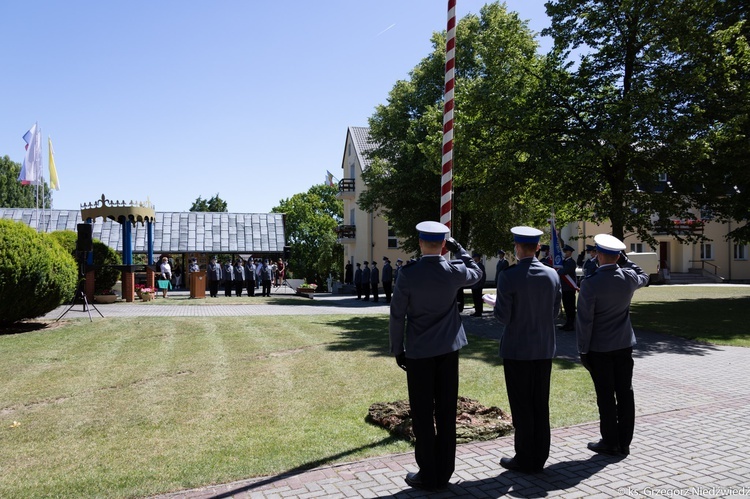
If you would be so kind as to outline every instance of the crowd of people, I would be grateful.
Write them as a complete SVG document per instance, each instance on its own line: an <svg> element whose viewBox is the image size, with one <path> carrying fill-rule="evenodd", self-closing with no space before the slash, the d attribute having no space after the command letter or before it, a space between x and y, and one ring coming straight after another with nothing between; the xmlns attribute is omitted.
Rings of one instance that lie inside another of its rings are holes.
<svg viewBox="0 0 750 499"><path fill-rule="evenodd" d="M256 296L256 292L260 290L260 296L270 296L272 287L279 287L285 282L288 266L280 257L276 262L269 259L238 258L234 261L227 259L219 264L216 257L212 256L206 269L208 289L210 297L217 297L221 286L226 297L236 296L241 297L244 291L250 297Z"/></svg>
<svg viewBox="0 0 750 499"><path fill-rule="evenodd" d="M573 275L569 273L572 247L564 247L565 258L557 271L539 241L543 231L531 227L519 226L512 229L517 264L509 265L501 251L497 269L495 296L477 297L474 292L484 281L484 272L477 254L472 258L449 234L450 228L437 222L422 222L416 226L422 258L400 269L391 300L389 326L390 348L398 366L405 371L415 440L415 458L419 471L407 473L404 481L412 487L433 491L444 489L448 484L455 467L459 352L467 340L457 304L457 294L470 287L478 311L483 299L492 305L500 340L500 353L514 430L514 455L501 458L499 466L523 473L536 473L542 470L549 456L551 443L549 405L552 363L556 350L556 321L562 307L566 311L566 322L559 328L564 331L575 330L581 363L590 373L595 389L600 418L600 440L587 445L595 453L628 456L634 431L635 407L632 385L633 365L632 353L635 337L629 317L629 305L634 292L648 283L648 275L626 257L624 243L610 235L600 234L594 238L595 246L586 247L593 261L579 285L575 275L576 264L572 261ZM364 268L356 270L353 279L364 284L367 261ZM441 255L448 249L459 260L448 260ZM577 317L575 307L575 292L580 292Z"/></svg>

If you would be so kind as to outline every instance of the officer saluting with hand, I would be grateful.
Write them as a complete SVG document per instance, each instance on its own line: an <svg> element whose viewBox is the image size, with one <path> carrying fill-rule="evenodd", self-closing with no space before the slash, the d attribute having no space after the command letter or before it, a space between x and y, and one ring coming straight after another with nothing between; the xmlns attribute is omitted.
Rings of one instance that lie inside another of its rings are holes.
<svg viewBox="0 0 750 499"><path fill-rule="evenodd" d="M410 405L415 437L415 458L420 472L406 474L406 483L413 487L429 490L446 488L455 468L459 349L468 344L456 303L456 295L460 289L478 282L482 277L482 272L466 251L452 238L445 239L450 229L442 223L427 221L416 225L422 258L402 268L399 272L390 306L390 352L396 356L397 364L406 371ZM443 247L453 252L461 261L447 261L442 255Z"/></svg>

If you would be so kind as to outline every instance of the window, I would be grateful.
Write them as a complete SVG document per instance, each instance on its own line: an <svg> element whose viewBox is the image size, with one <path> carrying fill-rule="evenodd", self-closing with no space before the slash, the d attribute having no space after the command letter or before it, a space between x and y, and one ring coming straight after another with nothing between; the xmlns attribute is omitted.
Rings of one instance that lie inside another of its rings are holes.
<svg viewBox="0 0 750 499"><path fill-rule="evenodd" d="M701 243L701 254L700 256L701 260L713 260L713 244L711 243Z"/></svg>
<svg viewBox="0 0 750 499"><path fill-rule="evenodd" d="M741 245L735 244L734 247L734 259L737 260L747 260L748 258L748 246L746 245Z"/></svg>
<svg viewBox="0 0 750 499"><path fill-rule="evenodd" d="M394 249L398 248L398 240L395 234L394 228L390 224L388 227L388 248L392 248Z"/></svg>
<svg viewBox="0 0 750 499"><path fill-rule="evenodd" d="M352 154L352 144L353 143L349 142L348 147L348 156L351 156Z"/></svg>
<svg viewBox="0 0 750 499"><path fill-rule="evenodd" d="M350 225L356 225L355 218L355 209L353 208L350 209L350 214L349 218L350 222Z"/></svg>
<svg viewBox="0 0 750 499"><path fill-rule="evenodd" d="M643 243L632 243L631 242L630 247L631 252L642 253L643 251Z"/></svg>

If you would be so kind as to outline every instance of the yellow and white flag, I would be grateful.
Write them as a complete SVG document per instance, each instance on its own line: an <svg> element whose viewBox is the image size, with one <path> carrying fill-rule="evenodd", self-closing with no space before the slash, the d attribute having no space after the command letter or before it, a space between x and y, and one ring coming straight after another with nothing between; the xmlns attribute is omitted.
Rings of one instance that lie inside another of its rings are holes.
<svg viewBox="0 0 750 499"><path fill-rule="evenodd" d="M51 189L58 190L60 189L60 186L54 160L54 153L52 144L50 136L48 138L49 160L50 181L49 185Z"/></svg>

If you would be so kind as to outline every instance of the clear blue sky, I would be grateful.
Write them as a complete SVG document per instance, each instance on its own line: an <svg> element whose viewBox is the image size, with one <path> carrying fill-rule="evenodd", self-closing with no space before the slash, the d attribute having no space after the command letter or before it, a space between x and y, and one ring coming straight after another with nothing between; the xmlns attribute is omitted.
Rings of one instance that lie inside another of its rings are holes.
<svg viewBox="0 0 750 499"><path fill-rule="evenodd" d="M21 164L24 152L22 136L36 121L42 129L45 164L47 135L52 137L61 190L53 193L53 207L72 210L105 194L110 200L151 200L159 211L187 211L198 195L206 199L218 193L232 212L268 212L280 201L323 181L327 169L340 178L347 126L366 126L377 105L386 103L388 92L431 50L430 35L447 27L447 0L309 0L263 1L256 0L166 1L39 0L35 2L3 1L0 7L2 23L0 102L0 154ZM537 32L550 25L541 0L509 0L506 4ZM457 0L457 17L478 13L485 0Z"/></svg>

